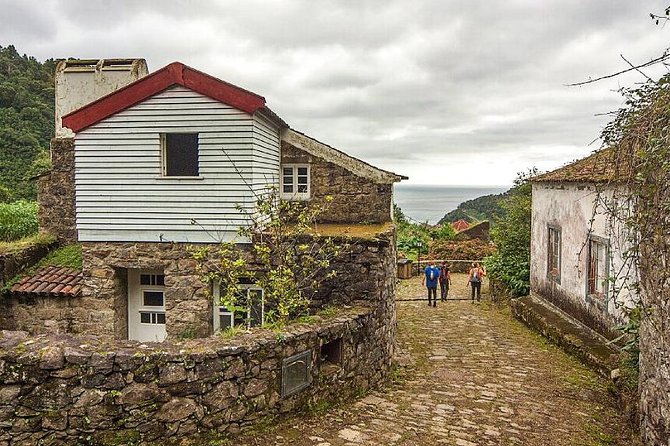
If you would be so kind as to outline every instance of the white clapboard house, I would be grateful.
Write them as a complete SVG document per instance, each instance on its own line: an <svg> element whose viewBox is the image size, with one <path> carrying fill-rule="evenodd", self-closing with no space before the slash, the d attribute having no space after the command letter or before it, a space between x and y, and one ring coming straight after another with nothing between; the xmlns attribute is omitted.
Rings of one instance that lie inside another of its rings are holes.
<svg viewBox="0 0 670 446"><path fill-rule="evenodd" d="M118 59L114 60L70 60L59 63L56 73L56 139L51 148L55 162L66 164L73 151L71 169L64 165L54 166L51 176L41 180L41 202L62 209L63 218L42 218L44 230L63 231L54 221L73 221L69 238L82 244L83 264L82 305L91 305L96 314L76 327L77 332L114 332L115 337L142 340L160 340L190 328L199 336L210 334L221 325L211 295L197 285L187 245L239 240L238 229L248 221L238 207L254 212L255 196L271 184L279 188L282 199L328 201L332 205L324 217L324 223L385 223L392 220L393 184L406 177L381 170L294 130L267 106L264 97L176 62L149 74L143 59ZM73 183L73 196L53 197L53 190L68 190L67 184L54 186L57 180ZM252 286L250 292L263 294Z"/></svg>

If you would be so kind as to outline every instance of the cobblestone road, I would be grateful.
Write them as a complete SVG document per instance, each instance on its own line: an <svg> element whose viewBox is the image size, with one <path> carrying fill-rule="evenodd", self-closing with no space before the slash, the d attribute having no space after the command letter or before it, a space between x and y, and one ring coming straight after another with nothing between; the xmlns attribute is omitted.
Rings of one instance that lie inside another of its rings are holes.
<svg viewBox="0 0 670 446"><path fill-rule="evenodd" d="M486 445L636 445L621 429L626 424L615 409L606 389L606 383L585 367L515 321L505 312L487 303L473 304L468 301L450 301L431 308L424 302L398 302L400 360L407 364L396 383L381 391L372 392L361 400L305 418L287 420L262 432L235 440L233 444L252 445L336 446L345 445L454 445L463 446ZM423 297L423 291L417 278L400 284L398 298ZM464 275L455 275L451 293L455 297L465 297L467 292Z"/></svg>

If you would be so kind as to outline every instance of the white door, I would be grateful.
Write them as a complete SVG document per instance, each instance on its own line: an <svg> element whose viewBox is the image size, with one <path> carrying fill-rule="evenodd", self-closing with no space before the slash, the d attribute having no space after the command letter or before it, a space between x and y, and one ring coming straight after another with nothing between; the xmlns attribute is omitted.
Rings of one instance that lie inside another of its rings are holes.
<svg viewBox="0 0 670 446"><path fill-rule="evenodd" d="M129 339L147 342L162 342L166 337L165 293L164 276L162 272L158 271L128 270L128 327Z"/></svg>

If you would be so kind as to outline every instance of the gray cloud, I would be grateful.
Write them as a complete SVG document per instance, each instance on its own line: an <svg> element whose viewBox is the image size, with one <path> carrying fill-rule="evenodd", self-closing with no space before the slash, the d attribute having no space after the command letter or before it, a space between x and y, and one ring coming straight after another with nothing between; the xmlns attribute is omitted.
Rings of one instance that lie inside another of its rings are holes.
<svg viewBox="0 0 670 446"><path fill-rule="evenodd" d="M615 89L641 80L637 73L576 89L566 84L626 68L619 54L641 63L664 50L669 30L654 26L647 13L665 9L665 0L655 0L641 4L627 0L525 0L464 2L457 0L342 0L325 3L306 0L249 0L242 2L196 1L69 0L31 1L0 0L0 8L9 20L0 31L0 45L14 44L18 50L43 59L53 57L145 57L153 70L175 59L266 96L269 106L294 127L379 166L409 175L418 183L473 184L509 184L517 172L533 165L549 170L592 151L596 146L588 146L608 119L598 114L619 108L621 100ZM660 76L662 67L649 72Z"/></svg>

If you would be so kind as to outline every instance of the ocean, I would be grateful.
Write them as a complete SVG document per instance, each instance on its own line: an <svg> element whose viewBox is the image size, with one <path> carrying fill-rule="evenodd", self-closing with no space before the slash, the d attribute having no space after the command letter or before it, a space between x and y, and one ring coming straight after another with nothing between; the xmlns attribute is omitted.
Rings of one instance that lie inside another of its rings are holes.
<svg viewBox="0 0 670 446"><path fill-rule="evenodd" d="M405 215L416 221L421 222L427 221L431 224L435 224L447 213L457 208L460 203L485 195L502 193L508 190L511 186L455 186L433 185L406 185L400 184L395 186L394 195L394 201L402 210Z"/></svg>

